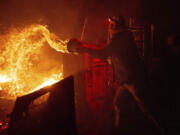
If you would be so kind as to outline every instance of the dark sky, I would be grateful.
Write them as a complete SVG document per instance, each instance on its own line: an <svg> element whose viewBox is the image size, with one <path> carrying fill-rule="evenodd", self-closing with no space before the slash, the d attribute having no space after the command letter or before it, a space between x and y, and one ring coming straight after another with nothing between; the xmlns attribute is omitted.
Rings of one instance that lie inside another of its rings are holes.
<svg viewBox="0 0 180 135"><path fill-rule="evenodd" d="M127 18L130 16L140 16L141 5L140 0L104 0L49 0L1 0L0 3L0 30L5 27L6 28L10 27L12 25L24 25L30 23L44 23L48 25L53 31L62 32L59 34L71 36L80 28L78 27L82 27L80 22L84 20L81 19L85 16L99 16L120 15L118 14L123 15Z"/></svg>
<svg viewBox="0 0 180 135"><path fill-rule="evenodd" d="M135 17L140 23L153 23L165 27L174 27L178 26L179 22L178 14L179 8L176 0L172 0L168 2L160 0L0 0L0 31L4 27L8 27L11 25L21 25L29 23L37 23L39 22L47 24L55 31L60 31L63 33L73 33L79 26L80 28L78 21L81 21L81 16L101 16L118 15L122 15L128 18L131 16Z"/></svg>

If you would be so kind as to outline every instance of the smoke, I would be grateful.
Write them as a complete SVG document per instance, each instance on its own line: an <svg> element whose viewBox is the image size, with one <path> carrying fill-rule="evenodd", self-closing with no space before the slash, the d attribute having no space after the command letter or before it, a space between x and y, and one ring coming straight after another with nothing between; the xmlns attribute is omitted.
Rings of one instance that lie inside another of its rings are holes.
<svg viewBox="0 0 180 135"><path fill-rule="evenodd" d="M74 36L76 36L77 30L79 26L79 11L77 6L81 6L77 4L75 6L73 2L60 1L38 0L25 1L23 0L11 0L3 1L5 0L1 1L0 2L0 16L1 16L0 20L0 24L1 28L0 29L1 33L8 29L10 27L27 26L25 25L32 24L37 24L48 25L49 29L58 35L62 38L66 38Z"/></svg>
<svg viewBox="0 0 180 135"><path fill-rule="evenodd" d="M99 16L118 15L122 15L127 16L127 18L130 16L138 16L140 13L141 0L133 0L135 1L127 0L110 0L112 1L106 0L102 1L102 0L97 1L93 0L79 0L75 1L69 0L68 1L64 0L25 0L27 1L21 0L1 0L0 3L0 16L1 16L0 20L1 30L3 25L3 27L8 27L12 25L19 25L30 24L35 23L48 24L49 27L51 31L51 29L58 34L64 37L71 37L73 36L78 37L81 30L82 24L82 17L85 16Z"/></svg>

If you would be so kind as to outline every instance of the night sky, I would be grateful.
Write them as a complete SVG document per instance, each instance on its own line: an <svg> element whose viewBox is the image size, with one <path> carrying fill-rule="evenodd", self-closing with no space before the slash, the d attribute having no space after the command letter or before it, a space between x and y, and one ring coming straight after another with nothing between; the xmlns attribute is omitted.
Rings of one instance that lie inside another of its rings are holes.
<svg viewBox="0 0 180 135"><path fill-rule="evenodd" d="M179 25L180 19L178 18L179 8L176 0L172 0L168 2L167 1L153 0L75 0L25 0L0 0L0 27L1 33L5 29L11 27L9 26L23 25L31 23L43 23L48 25L54 31L60 31L64 34L65 33L73 33L79 27L81 27L79 23L83 16L101 16L118 15L122 15L128 18L132 16L136 19L138 23L143 24L147 23L150 24L152 23L164 29L169 29L173 31L179 31ZM71 34L67 35L71 37Z"/></svg>

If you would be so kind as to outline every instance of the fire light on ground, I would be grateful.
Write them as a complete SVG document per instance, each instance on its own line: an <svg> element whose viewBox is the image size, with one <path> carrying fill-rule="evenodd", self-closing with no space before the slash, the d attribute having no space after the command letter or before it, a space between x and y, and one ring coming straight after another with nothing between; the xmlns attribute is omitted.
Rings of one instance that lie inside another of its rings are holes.
<svg viewBox="0 0 180 135"><path fill-rule="evenodd" d="M58 52L64 53L68 53L66 46L67 40L61 40L54 34L49 31L46 26L40 25L32 25L26 27L22 29L16 29L14 28L10 30L10 32L4 35L0 35L0 92L5 94L2 96L9 96L13 97L20 96L39 89L48 85L55 83L63 78L63 67L62 62L54 57L54 54Z"/></svg>

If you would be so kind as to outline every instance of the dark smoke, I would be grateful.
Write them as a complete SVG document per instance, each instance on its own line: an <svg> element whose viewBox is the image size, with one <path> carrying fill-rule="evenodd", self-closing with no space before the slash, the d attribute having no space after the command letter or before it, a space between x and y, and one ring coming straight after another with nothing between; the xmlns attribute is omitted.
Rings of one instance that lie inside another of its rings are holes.
<svg viewBox="0 0 180 135"><path fill-rule="evenodd" d="M140 16L141 10L141 0L110 0L112 1L107 0L101 1L103 0L96 1L98 0L79 0L75 1L71 0L65 1L67 0L25 0L27 1L21 0L0 0L0 27L1 33L5 29L9 28L11 26L22 26L27 24L38 23L44 24L48 25L50 29L58 34L63 38L72 37L72 36L79 37L81 32L82 24L84 16L100 16L119 15L124 15L128 19L129 16Z"/></svg>

